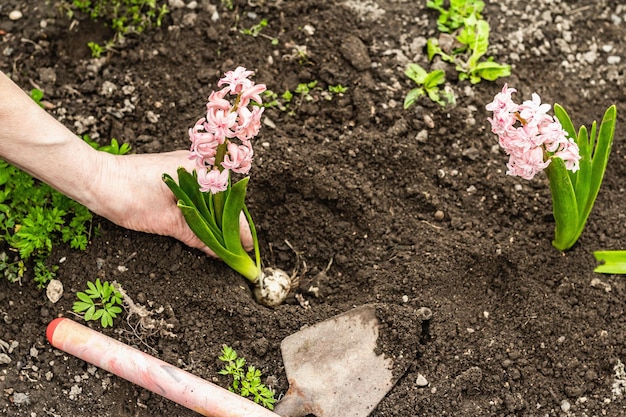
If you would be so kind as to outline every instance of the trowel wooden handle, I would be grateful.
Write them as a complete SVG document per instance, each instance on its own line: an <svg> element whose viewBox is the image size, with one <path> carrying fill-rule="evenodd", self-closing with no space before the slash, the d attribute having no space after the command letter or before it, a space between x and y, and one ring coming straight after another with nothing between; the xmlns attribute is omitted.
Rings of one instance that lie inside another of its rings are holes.
<svg viewBox="0 0 626 417"><path fill-rule="evenodd" d="M66 318L57 318L49 324L46 333L48 341L55 347L120 377L182 405L204 416L215 417L277 417L278 415L249 400L180 369L96 331Z"/></svg>

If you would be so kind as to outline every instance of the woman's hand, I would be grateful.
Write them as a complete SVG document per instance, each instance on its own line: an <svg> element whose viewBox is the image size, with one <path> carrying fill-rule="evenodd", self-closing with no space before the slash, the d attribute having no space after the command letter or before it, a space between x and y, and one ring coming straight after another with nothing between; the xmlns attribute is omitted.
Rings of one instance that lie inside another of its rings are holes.
<svg viewBox="0 0 626 417"><path fill-rule="evenodd" d="M101 170L96 179L96 186L92 189L98 194L92 197L94 204L89 209L123 227L138 231L174 237L190 247L199 249L212 256L216 256L193 232L188 226L173 194L161 179L164 172L177 179L176 172L180 165L191 171L194 167L194 162L188 159L189 151L180 150L166 153L145 154L114 156L103 153ZM251 250L253 246L251 233L245 215L241 212L240 221L240 231L243 245L246 250Z"/></svg>

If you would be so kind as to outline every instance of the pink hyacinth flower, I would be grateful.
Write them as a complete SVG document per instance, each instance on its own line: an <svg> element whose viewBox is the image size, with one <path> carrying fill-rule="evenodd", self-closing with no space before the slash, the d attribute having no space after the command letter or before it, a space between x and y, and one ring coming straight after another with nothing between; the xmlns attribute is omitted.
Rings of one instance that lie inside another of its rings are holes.
<svg viewBox="0 0 626 417"><path fill-rule="evenodd" d="M547 114L551 107L549 104L542 104L539 95L533 92L532 96L532 100L525 101L519 106L518 111L521 118L528 124L534 124L538 125L542 122L546 120L552 121L552 117Z"/></svg>
<svg viewBox="0 0 626 417"><path fill-rule="evenodd" d="M554 153L554 156L560 158L564 161L566 169L572 172L577 172L580 168L579 162L581 158L578 145L571 138L569 140L561 144L561 149Z"/></svg>
<svg viewBox="0 0 626 417"><path fill-rule="evenodd" d="M219 91L213 91L210 95L206 106L207 108L207 113L212 112L216 110L231 111L231 103L224 98L229 89L223 89Z"/></svg>
<svg viewBox="0 0 626 417"><path fill-rule="evenodd" d="M501 92L497 93L492 102L486 105L486 109L493 112L493 117L488 119L492 127L492 132L498 135L499 144L509 156L508 169L507 174L521 177L525 179L531 179L540 171L544 169L550 164L551 158L557 157L563 160L567 169L573 172L579 169L579 162L580 158L578 146L573 140L567 137L567 133L556 118L547 114L551 107L549 104L542 104L538 94L533 93L532 98L519 105L512 101L512 93L516 91L505 84Z"/></svg>
<svg viewBox="0 0 626 417"><path fill-rule="evenodd" d="M494 101L486 105L486 109L495 113L493 114L510 113L515 113L518 109L519 105L512 101L512 94L518 91L514 88L509 88L505 83L500 93L496 94Z"/></svg>
<svg viewBox="0 0 626 417"><path fill-rule="evenodd" d="M240 105L245 107L249 104L251 100L258 104L262 104L262 99L260 95L262 92L266 91L266 86L262 84L256 84L242 90L240 100L241 100Z"/></svg>
<svg viewBox="0 0 626 417"><path fill-rule="evenodd" d="M550 164L550 160L544 161L544 156L542 148L536 147L529 151L525 152L511 154L507 167L508 169L507 174L510 175L519 176L527 180L531 180L536 174L546 168Z"/></svg>
<svg viewBox="0 0 626 417"><path fill-rule="evenodd" d="M239 139L243 141L249 140L257 135L261 126L261 117L265 108L261 107L254 107L251 112L247 107L240 107L238 111L238 125L235 129L235 136Z"/></svg>
<svg viewBox="0 0 626 417"><path fill-rule="evenodd" d="M200 186L200 192L210 192L214 194L224 191L227 189L229 177L229 171L226 169L220 172L218 169L213 169L209 170L205 169L197 170L197 179Z"/></svg>
<svg viewBox="0 0 626 417"><path fill-rule="evenodd" d="M230 142L227 146L228 153L226 154L222 163L223 167L237 173L243 174L247 174L251 167L253 152L252 147L249 142L239 145Z"/></svg>
<svg viewBox="0 0 626 417"><path fill-rule="evenodd" d="M206 121L204 125L205 130L213 133L220 143L224 143L225 139L234 137L234 133L233 130L237 123L237 114L226 110L219 109L215 109L212 111L208 111Z"/></svg>
<svg viewBox="0 0 626 417"><path fill-rule="evenodd" d="M233 71L229 71L225 73L223 78L218 81L218 86L227 85L229 90L231 94L239 94L244 90L250 88L255 84L247 78L252 75L254 71L249 71L244 68L240 66Z"/></svg>

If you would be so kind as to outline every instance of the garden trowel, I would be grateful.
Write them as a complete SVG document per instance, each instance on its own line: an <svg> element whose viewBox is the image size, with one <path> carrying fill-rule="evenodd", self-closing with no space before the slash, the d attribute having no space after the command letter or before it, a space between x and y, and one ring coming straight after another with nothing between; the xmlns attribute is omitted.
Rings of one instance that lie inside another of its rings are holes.
<svg viewBox="0 0 626 417"><path fill-rule="evenodd" d="M397 365L391 357L377 352L380 348L379 341L380 322L376 316L376 304L367 304L303 329L285 338L281 344L281 350L289 387L285 396L277 403L274 412L283 417L300 417L312 414L318 417L364 417L368 416L405 371L397 369Z"/></svg>

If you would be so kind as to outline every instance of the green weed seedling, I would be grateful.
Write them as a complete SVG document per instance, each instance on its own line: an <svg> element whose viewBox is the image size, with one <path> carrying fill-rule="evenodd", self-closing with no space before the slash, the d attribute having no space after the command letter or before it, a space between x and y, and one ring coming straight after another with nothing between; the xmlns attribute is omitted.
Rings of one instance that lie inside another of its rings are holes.
<svg viewBox="0 0 626 417"><path fill-rule="evenodd" d="M333 86L328 86L328 91L332 94L342 94L348 91L348 87L345 87L340 84L337 85Z"/></svg>
<svg viewBox="0 0 626 417"><path fill-rule="evenodd" d="M44 106L42 102L44 96L44 92L37 88L33 88L35 89L31 89L30 94L29 94L32 100L33 99L40 107L44 108Z"/></svg>
<svg viewBox="0 0 626 417"><path fill-rule="evenodd" d="M97 150L109 153L115 155L124 155L128 153L131 149L131 147L128 143L124 143L120 145L118 141L113 137L109 145L100 145L95 141L90 138L89 135L83 135L81 138L93 148Z"/></svg>
<svg viewBox="0 0 626 417"><path fill-rule="evenodd" d="M59 244L69 244L72 249L85 250L92 233L92 214L88 209L5 161L0 160L0 275L12 282L20 282L32 261L33 278L40 289L55 276L58 265L48 266L46 262L52 251L53 247ZM82 136L85 141L98 150L120 155L127 153L130 149L129 144L119 144L114 138L109 145L100 146L86 136Z"/></svg>
<svg viewBox="0 0 626 417"><path fill-rule="evenodd" d="M455 104L455 99L454 94L450 91L440 90L440 86L445 83L445 74L443 70L436 70L428 72L417 64L409 64L404 74L418 85L410 91L405 98L404 103L404 109L407 109L411 106L421 97L425 95L429 97L434 102L439 104L443 107L449 104Z"/></svg>
<svg viewBox="0 0 626 417"><path fill-rule="evenodd" d="M248 29L242 29L241 28L240 33L254 37L258 37L261 32L268 24L268 23L267 19L263 19L257 24L252 26Z"/></svg>
<svg viewBox="0 0 626 417"><path fill-rule="evenodd" d="M250 398L258 404L260 404L273 411L275 401L274 392L268 387L261 383L261 372L253 366L248 366L246 371L246 360L238 356L235 350L224 344L222 350L222 354L218 359L226 364L219 372L219 374L232 376L232 382L228 389L246 398Z"/></svg>
<svg viewBox="0 0 626 417"><path fill-rule="evenodd" d="M88 14L90 18L96 21L103 20L112 28L115 33L114 38L101 45L95 42L89 42L88 45L94 57L98 57L104 53L111 50L124 36L132 33L140 34L149 29L155 27L160 27L164 18L169 11L165 2L154 0L73 0L71 4L69 13L71 17L75 11L80 11Z"/></svg>
<svg viewBox="0 0 626 417"><path fill-rule="evenodd" d="M264 101L263 106L269 108L276 107L282 111L288 111L288 115L295 115L297 108L301 106L303 102L313 101L316 100L313 94L319 94L319 96L328 101L332 100L334 96L341 95L348 91L348 87L345 87L340 84L328 86L327 91L318 85L318 81L314 80L313 81L298 84L293 91L287 90L280 96L271 90L267 90L263 93L264 97Z"/></svg>
<svg viewBox="0 0 626 417"><path fill-rule="evenodd" d="M450 4L448 10L444 6L444 0L428 0L426 6L432 9L438 10L440 14L437 21L439 32L451 33L464 25L464 21L473 14L478 18L480 18L485 5L483 1L479 0L449 0Z"/></svg>
<svg viewBox="0 0 626 417"><path fill-rule="evenodd" d="M481 7L473 3L483 3L479 2L460 1L451 1L451 5L447 12L446 29L441 32L447 32L460 21L463 22L453 32L455 45L443 48L438 39L431 38L427 42L427 50L428 58L431 62L435 56L440 56L443 61L453 64L459 75L459 80L469 79L473 85L484 79L490 81L510 75L510 66L496 63L492 57L483 59L488 50L490 29L489 23L480 16ZM454 26L449 20L450 16L454 16Z"/></svg>
<svg viewBox="0 0 626 417"><path fill-rule="evenodd" d="M47 267L45 262L52 250L53 246L59 243L69 243L72 248L85 249L90 237L92 216L88 209L58 192L47 185L37 181L28 174L0 159L0 240L7 245L0 258L0 270L7 279L12 282L18 281L24 276L27 261L33 261L34 280L41 289L54 275L58 266Z"/></svg>
<svg viewBox="0 0 626 417"><path fill-rule="evenodd" d="M113 319L122 312L121 303L122 305L122 295L107 280L102 284L98 278L94 283L90 281L86 282L88 287L84 292L79 292L76 294L79 301L74 302L72 309L75 313L83 315L85 321L95 321L100 320L102 327L113 326Z"/></svg>
<svg viewBox="0 0 626 417"><path fill-rule="evenodd" d="M279 42L277 38L269 36L261 32L266 26L267 28L268 23L267 19L262 19L258 24L254 25L247 29L245 28L239 31L244 35L255 37L260 36L270 40L272 45L278 45Z"/></svg>

